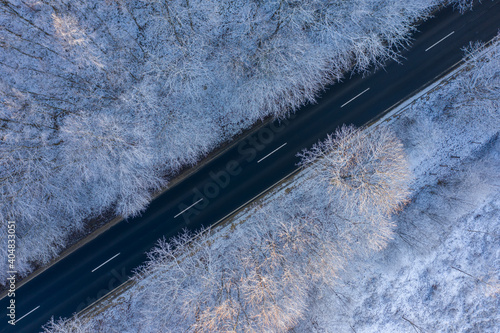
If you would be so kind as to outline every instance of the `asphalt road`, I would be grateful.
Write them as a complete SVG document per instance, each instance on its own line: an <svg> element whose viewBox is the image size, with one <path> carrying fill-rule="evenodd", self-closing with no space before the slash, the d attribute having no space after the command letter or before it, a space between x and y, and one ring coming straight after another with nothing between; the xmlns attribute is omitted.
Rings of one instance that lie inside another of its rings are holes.
<svg viewBox="0 0 500 333"><path fill-rule="evenodd" d="M356 75L327 89L316 105L303 106L290 120L270 124L250 134L196 172L154 200L142 216L119 223L18 289L15 296L16 326L8 325L7 307L11 298L5 296L0 302L0 306L4 314L0 322L1 332L36 332L52 317L67 317L82 309L126 280L134 268L140 265L146 258L145 254L159 238L176 235L182 228L195 229L215 223L271 186L296 169L297 158L296 153L310 146L344 123L362 125L379 116L390 107L436 79L461 59L463 54L461 48L471 41L481 40L486 41L494 37L500 27L500 1L485 1L473 11L462 15L449 9L442 10L435 17L419 26L419 32L414 34L412 47L401 53L404 57L400 64L389 62L383 70L379 70L364 77Z"/></svg>

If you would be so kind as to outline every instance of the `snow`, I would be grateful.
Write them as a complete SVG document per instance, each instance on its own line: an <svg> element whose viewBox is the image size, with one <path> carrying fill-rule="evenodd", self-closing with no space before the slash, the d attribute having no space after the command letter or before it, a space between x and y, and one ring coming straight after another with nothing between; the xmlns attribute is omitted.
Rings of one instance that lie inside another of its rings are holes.
<svg viewBox="0 0 500 333"><path fill-rule="evenodd" d="M307 319L296 329L301 332L348 332L352 329L356 332L413 332L413 327L405 318L417 326L417 332L498 332L500 319L498 313L500 285L499 240L500 209L499 174L500 140L496 139L468 159L461 171L450 175L445 185L430 184L416 195L413 202L398 219L398 227L395 238L385 250L364 260L350 263L349 268L330 292L326 290L313 304Z"/></svg>
<svg viewBox="0 0 500 333"><path fill-rule="evenodd" d="M395 238L386 249L367 258L350 262L346 271L331 290L322 291L313 304L307 318L297 327L296 331L323 332L494 332L499 331L500 253L499 241L500 213L500 141L498 136L499 122L499 42L488 51L487 61L474 61L475 68L443 83L426 96L420 98L388 122L405 144L416 178L412 203L396 219L397 226ZM471 78L484 80L482 86L467 92Z"/></svg>
<svg viewBox="0 0 500 333"><path fill-rule="evenodd" d="M75 241L70 235L84 235L87 221L105 215L134 216L146 208L155 191L166 186L168 182L180 169L194 165L216 147L267 116L283 117L308 101L312 101L325 84L336 81L352 69L362 71L369 66L397 56L390 47L406 45L415 20L425 19L436 6L451 1L421 0L408 2L403 0L297 1L200 0L148 1L82 1L10 0L1 3L0 20L2 27L0 61L0 116L2 127L0 146L0 195L1 243L5 238L6 222L13 219L18 227L16 269L23 278L37 266L46 264ZM0 261L0 281L5 281L5 260Z"/></svg>
<svg viewBox="0 0 500 333"><path fill-rule="evenodd" d="M352 226L342 214L342 201L331 202L325 195L325 187L316 182L313 168L305 168L292 181L283 183L254 205L241 212L231 223L213 233L200 234L193 240L188 236L177 240L177 251L164 242L156 249L131 288L80 318L92 331L123 332L171 331L203 329L211 317L197 316L234 301L223 313L245 309L250 317L249 326L237 322L238 330L278 331L293 327L296 332L498 332L499 253L500 194L499 83L500 45L498 41L483 54L472 52L465 70L416 101L391 119L376 124L396 132L404 144L415 176L412 200L392 221L380 221L366 229ZM260 271L260 278L269 279L272 294L281 309L271 308L284 322L270 326L260 320L259 308L245 302L241 303L234 293L239 280L242 292L257 280L247 279ZM367 242L377 234L387 235L387 231L393 236L378 253ZM220 330L232 319L228 313L228 321L221 320L210 327ZM280 254L280 265L268 259ZM222 281L228 286L220 289L216 286ZM260 263L260 269L254 269L253 263Z"/></svg>

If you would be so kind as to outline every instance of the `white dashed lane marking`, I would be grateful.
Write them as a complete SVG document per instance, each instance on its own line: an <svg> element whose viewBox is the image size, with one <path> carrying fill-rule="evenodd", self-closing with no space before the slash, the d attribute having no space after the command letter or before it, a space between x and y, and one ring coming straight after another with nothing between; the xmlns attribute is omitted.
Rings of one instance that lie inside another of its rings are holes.
<svg viewBox="0 0 500 333"><path fill-rule="evenodd" d="M265 156L256 162L259 163L263 160L270 156L270 155L274 153L278 150L285 146L288 143L285 143L283 144L279 147L274 150L270 153Z"/></svg>
<svg viewBox="0 0 500 333"><path fill-rule="evenodd" d="M447 35L429 47L424 51L426 52L444 40L450 36L454 34L454 31L453 31Z"/></svg>
<svg viewBox="0 0 500 333"><path fill-rule="evenodd" d="M183 210L181 212L174 216L174 218L176 218L182 214L186 211L194 206L203 200L203 198L202 198Z"/></svg>
<svg viewBox="0 0 500 333"><path fill-rule="evenodd" d="M366 89L362 92L357 95L342 105L341 108L343 108L343 107L351 102L369 90L371 89L369 88Z"/></svg>
<svg viewBox="0 0 500 333"><path fill-rule="evenodd" d="M36 307L24 315L20 317L20 318L15 321L15 323L19 322L19 321L27 316L39 308L41 306L38 306Z"/></svg>
<svg viewBox="0 0 500 333"><path fill-rule="evenodd" d="M119 253L115 255L103 263L92 270L91 272L94 272L95 271L110 261L120 255L120 253Z"/></svg>

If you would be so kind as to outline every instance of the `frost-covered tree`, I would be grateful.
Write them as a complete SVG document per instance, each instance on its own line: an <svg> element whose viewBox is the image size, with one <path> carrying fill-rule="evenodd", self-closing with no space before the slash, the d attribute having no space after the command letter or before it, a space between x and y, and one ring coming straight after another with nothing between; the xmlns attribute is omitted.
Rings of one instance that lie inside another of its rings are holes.
<svg viewBox="0 0 500 333"><path fill-rule="evenodd" d="M97 114L91 116L87 113L83 113L67 116L60 130L61 147L60 158L65 167L59 175L63 179L71 179L73 174L73 187L80 189L90 189L94 184L98 184L103 189L98 193L92 193L88 198L87 205L102 211L112 204L116 205L116 212L125 216L130 216L136 214L144 208L151 199L150 195L152 189L158 189L163 183L158 166L159 162L154 153L153 145L154 138L150 132L151 124L145 119L139 119L135 117L127 117L123 115ZM84 198L84 194L80 193L80 198ZM74 184L75 180L80 184Z"/></svg>
<svg viewBox="0 0 500 333"><path fill-rule="evenodd" d="M297 155L301 158L300 166L311 166L315 173L318 181L327 183L331 198L342 198L350 214L369 214L376 212L383 214L389 214L398 210L406 203L409 193L409 185L412 178L407 159L401 142L385 126L370 131L344 125L336 131L334 135L328 135L326 139L316 144L309 150L305 150Z"/></svg>
<svg viewBox="0 0 500 333"><path fill-rule="evenodd" d="M220 330L235 331L283 331L293 326L301 316L306 304L306 254L298 242L308 242L301 236L305 236L305 225L292 228L284 222L274 230L268 228L270 216L265 212L259 212L259 216L266 219L256 221L255 228L248 232L244 241L224 248L224 256L215 249L210 241L210 234L206 232L190 237L184 235L171 242L161 241L158 246L149 254L150 260L142 270L142 277L154 275L163 276L157 287L149 286L141 296L148 306L143 312L143 331L175 331L182 328L190 332L211 332ZM188 256L186 251L193 253Z"/></svg>
<svg viewBox="0 0 500 333"><path fill-rule="evenodd" d="M55 320L53 316L50 321L43 327L43 332L46 333L52 332L53 333L87 333L97 331L99 330L99 326L94 321L76 316L70 319L63 319Z"/></svg>
<svg viewBox="0 0 500 333"><path fill-rule="evenodd" d="M344 202L338 192L329 194L339 200L333 200L323 192L323 187L314 185L323 182L321 176L313 172L313 176L287 195L254 210L246 227L239 232L237 239L222 244L214 241L210 232L205 231L192 237L184 235L168 242L163 239L149 255L149 261L141 269L136 281L140 283L144 279L155 279L155 283L145 285L140 297L145 310L141 312L141 330L149 332L158 331L170 332L180 329L190 332L234 331L251 332L256 331L283 332L294 326L303 315L308 305L308 293L318 285L332 283L338 273L350 258L370 250L383 248L392 234L393 226L387 215L370 215L370 219L351 215L347 218L336 213L345 211L341 206ZM314 170L315 163L322 163L316 158L310 167Z"/></svg>
<svg viewBox="0 0 500 333"><path fill-rule="evenodd" d="M461 11L459 12L464 12L470 10L472 10L474 4L474 0L451 0L447 2L451 4L457 9Z"/></svg>
<svg viewBox="0 0 500 333"><path fill-rule="evenodd" d="M487 49L485 44L479 42L471 43L465 50L465 60L469 69L473 69L466 72L458 78L458 82L461 94L456 93L456 103L463 107L475 107L481 104L481 115L486 117L495 119L499 105L500 87L500 81L498 78L498 68L500 65L500 51L498 47L499 38L498 36L491 42L493 46ZM498 115L496 119L498 122Z"/></svg>

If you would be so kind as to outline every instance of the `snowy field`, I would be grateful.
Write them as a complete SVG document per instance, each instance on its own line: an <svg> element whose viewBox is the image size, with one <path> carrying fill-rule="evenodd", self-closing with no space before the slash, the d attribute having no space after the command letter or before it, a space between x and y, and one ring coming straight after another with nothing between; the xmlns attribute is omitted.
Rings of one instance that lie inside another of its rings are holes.
<svg viewBox="0 0 500 333"><path fill-rule="evenodd" d="M193 165L219 145L266 116L283 116L315 97L324 85L340 79L347 70L362 71L371 65L396 57L390 48L405 46L414 21L426 17L438 5L457 1L439 0L260 1L234 0L115 1L9 0L0 3L0 123L2 127L0 145L0 242L6 243L7 221L15 221L17 226L16 268L21 276L26 276L37 266L46 264L64 249L86 234L86 221L118 215L130 216L140 213L148 204L154 191L164 188L179 169ZM2 251L0 269L0 284L5 282L6 256ZM465 5L470 1L458 1Z"/></svg>
<svg viewBox="0 0 500 333"><path fill-rule="evenodd" d="M223 331L231 329L264 331L329 332L497 332L499 328L498 307L499 280L500 168L500 74L500 44L498 40L486 53L472 52L464 70L414 102L402 112L370 129L374 133L388 129L396 134L403 143L413 175L411 202L391 220L377 219L375 223L352 227L352 215L344 215L341 197L332 204L325 194L325 187L318 184L313 166L304 169L292 181L282 184L259 202L239 214L231 224L212 234L201 235L187 246L188 238L178 240L179 252L164 243L152 254L151 260L143 269L134 286L106 305L107 309L95 312L92 316L64 323L54 332L66 332L72 324L84 331L129 332ZM358 211L356 221L367 217Z"/></svg>

